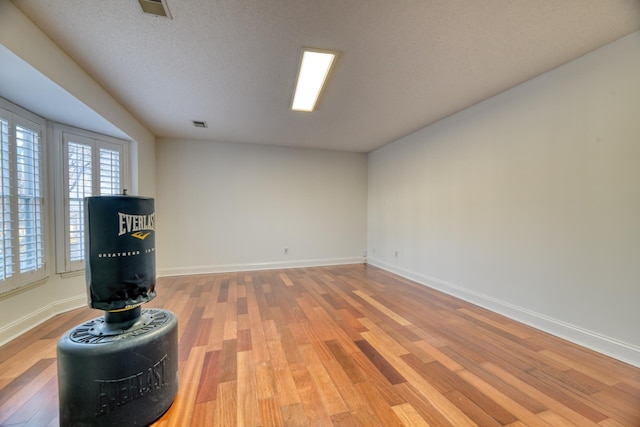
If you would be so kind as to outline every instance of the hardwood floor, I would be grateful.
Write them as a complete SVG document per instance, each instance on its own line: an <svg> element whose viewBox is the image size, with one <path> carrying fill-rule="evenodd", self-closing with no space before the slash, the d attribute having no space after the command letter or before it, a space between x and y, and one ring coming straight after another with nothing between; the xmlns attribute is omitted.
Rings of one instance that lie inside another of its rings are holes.
<svg viewBox="0 0 640 427"><path fill-rule="evenodd" d="M173 311L179 318L179 392L172 406L153 426L475 426L640 426L640 369L593 352L368 265L343 266L159 278L158 297L144 308L159 307ZM0 426L58 426L56 344L62 334L82 322L100 316L100 312L85 307L59 316L0 348Z"/></svg>

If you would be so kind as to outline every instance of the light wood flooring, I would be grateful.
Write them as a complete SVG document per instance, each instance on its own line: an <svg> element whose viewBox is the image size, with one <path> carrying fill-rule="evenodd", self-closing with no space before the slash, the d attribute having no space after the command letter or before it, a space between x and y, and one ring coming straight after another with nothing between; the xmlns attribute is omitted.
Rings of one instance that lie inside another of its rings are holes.
<svg viewBox="0 0 640 427"><path fill-rule="evenodd" d="M373 267L364 265L341 266L159 278L156 299L144 306L171 309L179 318L179 392L172 406L153 426L474 426L640 426L640 370ZM0 348L0 426L58 426L56 344L62 333L102 313L85 307L56 317Z"/></svg>

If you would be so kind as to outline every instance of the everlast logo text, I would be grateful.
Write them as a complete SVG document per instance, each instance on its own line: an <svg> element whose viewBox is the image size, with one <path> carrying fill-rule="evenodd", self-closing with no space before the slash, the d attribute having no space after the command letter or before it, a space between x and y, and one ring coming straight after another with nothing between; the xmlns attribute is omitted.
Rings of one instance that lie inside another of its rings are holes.
<svg viewBox="0 0 640 427"><path fill-rule="evenodd" d="M155 213L153 213L146 215L134 215L118 212L119 236L130 233L144 231L154 231ZM139 235L142 233L136 233Z"/></svg>
<svg viewBox="0 0 640 427"><path fill-rule="evenodd" d="M166 354L161 360L146 370L135 375L121 379L111 380L96 380L97 386L97 409L96 416L100 416L105 415L113 411L118 407L160 389L168 384L165 375L165 367L167 360Z"/></svg>

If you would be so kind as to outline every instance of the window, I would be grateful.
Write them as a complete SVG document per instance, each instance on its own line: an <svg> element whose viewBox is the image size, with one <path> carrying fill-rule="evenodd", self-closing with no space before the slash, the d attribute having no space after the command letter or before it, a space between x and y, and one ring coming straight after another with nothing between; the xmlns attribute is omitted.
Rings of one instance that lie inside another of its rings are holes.
<svg viewBox="0 0 640 427"><path fill-rule="evenodd" d="M45 247L43 180L43 145L42 130L44 122L34 116L32 120L0 107L0 292L10 290L42 279L46 276ZM26 112L24 116L32 116Z"/></svg>
<svg viewBox="0 0 640 427"><path fill-rule="evenodd" d="M60 141L62 157L62 176L59 187L64 200L57 216L62 219L57 225L58 234L57 242L58 254L64 254L64 257L58 255L57 262L58 273L84 270L84 198L89 196L122 194L126 187L127 142L60 125L54 127L55 138Z"/></svg>

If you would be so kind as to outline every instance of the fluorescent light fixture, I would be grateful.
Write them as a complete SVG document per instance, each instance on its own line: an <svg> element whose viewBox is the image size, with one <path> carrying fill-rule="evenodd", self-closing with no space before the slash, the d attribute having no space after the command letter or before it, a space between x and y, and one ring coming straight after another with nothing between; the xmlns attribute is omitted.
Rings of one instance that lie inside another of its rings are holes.
<svg viewBox="0 0 640 427"><path fill-rule="evenodd" d="M314 110L316 103L323 88L328 75L338 53L326 50L303 48L292 105L292 110L310 112Z"/></svg>

